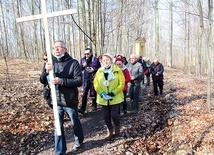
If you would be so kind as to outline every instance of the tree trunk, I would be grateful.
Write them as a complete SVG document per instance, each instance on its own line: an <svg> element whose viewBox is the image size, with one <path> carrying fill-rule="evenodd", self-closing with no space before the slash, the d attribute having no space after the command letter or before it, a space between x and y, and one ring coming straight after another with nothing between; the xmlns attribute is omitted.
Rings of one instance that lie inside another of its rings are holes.
<svg viewBox="0 0 214 155"><path fill-rule="evenodd" d="M82 39L81 35L82 36L80 32L82 31L79 29L78 30L77 34L78 36L77 35L78 41L78 49L80 54L80 58L82 55L82 51L81 48L82 50L81 46L82 48L82 44L81 37ZM79 2L81 2L79 0L75 1L77 2L77 11L78 25L80 25L81 24L80 19L80 8L79 10L80 6ZM74 42L74 37L73 40Z"/></svg>
<svg viewBox="0 0 214 155"><path fill-rule="evenodd" d="M97 35L96 31L97 27L97 23L99 23L98 15L97 10L97 8L98 2L95 2L95 0L92 0L91 5L91 10L92 14L91 16L92 20L91 23L92 27L91 34L92 32L91 37L91 38L93 42L93 45L91 42L91 47L93 47L94 55L97 55Z"/></svg>
<svg viewBox="0 0 214 155"><path fill-rule="evenodd" d="M91 2L90 1L92 0L87 0L88 4L87 2L88 10L88 33L86 34L88 34L91 39L92 37L92 24L91 15L92 17L91 12ZM90 41L91 42L86 41L88 42L87 45L88 46L91 48L92 48L92 42ZM87 32L86 30L85 32ZM87 24L87 21L86 22Z"/></svg>
<svg viewBox="0 0 214 155"><path fill-rule="evenodd" d="M170 27L169 25L170 29L170 36L169 39L170 37L169 46L168 61L167 60L168 64L169 65L167 66L172 67L172 51L173 37L173 4L172 0L170 2L170 14L169 12L170 16L170 23L169 21Z"/></svg>
<svg viewBox="0 0 214 155"><path fill-rule="evenodd" d="M184 46L184 67L189 69L189 74L190 72L191 61L190 57L191 53L190 55L190 18L189 11L190 13L189 6L189 0L185 0L185 31Z"/></svg>
<svg viewBox="0 0 214 155"><path fill-rule="evenodd" d="M28 58L27 53L27 52L24 39L24 34L23 23L19 23L19 30L21 34L20 33L21 37L21 40L22 48L20 44L20 50L22 51L23 50L25 58ZM20 7L22 3L21 4L20 0L17 0L18 8L18 17L21 17L21 11ZM20 53L20 56L22 56L22 53Z"/></svg>
<svg viewBox="0 0 214 155"><path fill-rule="evenodd" d="M33 30L33 34L34 38L33 36L34 43L33 41L34 45L31 46L34 47L34 50L32 51L33 53L32 55L34 56L34 52L36 56L36 60L39 61L39 53L38 49L37 34L37 26L36 21L33 21L33 28L34 26ZM33 0L31 0L31 14L34 15L35 14L34 9L34 7L35 5Z"/></svg>
<svg viewBox="0 0 214 155"><path fill-rule="evenodd" d="M158 3L159 5L159 0L155 0L155 57L159 58L159 51L160 53L159 48L159 12L158 5L159 7Z"/></svg>
<svg viewBox="0 0 214 155"><path fill-rule="evenodd" d="M209 49L210 35L211 25L209 26L209 30L206 34L203 18L203 12L201 2L202 1L198 0L199 11L200 21L202 32L204 39L206 47L206 51L207 63L207 111L210 111L211 109L211 64L210 53ZM208 0L209 8L208 8L210 12L211 7L210 2L209 4L210 0Z"/></svg>
<svg viewBox="0 0 214 155"><path fill-rule="evenodd" d="M17 34L18 30L17 24L14 24L14 31L13 29L15 41L14 42L14 47L17 49L13 52L15 53L9 53L14 55L12 56L18 57L19 53L19 49L17 48L19 44L18 33ZM17 11L16 13L17 10L16 9L17 5L15 3L14 1L12 9L13 13L14 17L13 15L14 21L12 22L16 23L16 20L15 20L17 17Z"/></svg>
<svg viewBox="0 0 214 155"><path fill-rule="evenodd" d="M41 47L40 46L43 55L43 53L47 51L44 50L46 50L45 47L45 39L43 25L42 27L43 23L42 22L44 21L40 20L39 21L39 32L40 36L39 34L40 40L40 45ZM42 12L41 9L41 5L38 6L39 10L39 14L43 13ZM54 35L53 36L54 38Z"/></svg>
<svg viewBox="0 0 214 155"><path fill-rule="evenodd" d="M4 39L2 40L5 40L5 44L4 44L6 48L4 49L5 53L4 51L5 56L8 56L9 54L8 42L8 38L9 34L8 36L5 20L5 16L3 10L2 4L1 0L0 1L0 5L2 17L3 27L4 34L3 32L4 36Z"/></svg>
<svg viewBox="0 0 214 155"><path fill-rule="evenodd" d="M99 8L100 18L100 25L99 23L100 27L100 33L101 47L101 51L99 52L103 53L104 52L105 40L105 33L106 21L106 17L105 19L106 15L106 1L108 0L105 0L103 5L102 6L102 1L99 2L100 10ZM105 13L102 13L103 12Z"/></svg>
<svg viewBox="0 0 214 155"><path fill-rule="evenodd" d="M87 34L88 34L87 31L88 33L87 29L87 25L86 14L85 1L84 0L80 1L82 2L82 18L83 22L82 20L83 26L83 31ZM87 45L88 47L88 42L86 37L87 36L83 35L84 41L84 49Z"/></svg>
<svg viewBox="0 0 214 155"><path fill-rule="evenodd" d="M55 42L55 18L50 19L52 20L52 33L53 39ZM55 11L54 7L55 5L55 1L53 0L52 2L52 6L53 10L52 8L53 12Z"/></svg>
<svg viewBox="0 0 214 155"><path fill-rule="evenodd" d="M9 82L10 79L8 65L7 61L7 57L5 53L6 49L3 47L6 47L2 44L0 44L0 54L4 59L5 64L6 68L5 81L6 84L8 80ZM0 40L4 40L2 35L4 34L3 31L3 29L1 29L0 39L1 38ZM2 5L1 0L0 0L0 5L2 11Z"/></svg>

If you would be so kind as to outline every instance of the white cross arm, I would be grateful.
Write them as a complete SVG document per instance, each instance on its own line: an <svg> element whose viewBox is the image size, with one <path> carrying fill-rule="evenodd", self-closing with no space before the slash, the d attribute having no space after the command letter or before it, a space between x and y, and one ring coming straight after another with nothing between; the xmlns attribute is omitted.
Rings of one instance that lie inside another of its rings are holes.
<svg viewBox="0 0 214 155"><path fill-rule="evenodd" d="M19 23L20 22L30 21L38 19L43 19L45 15L47 17L47 18L60 16L73 14L77 13L77 10L75 9L70 9L68 10L59 11L55 12L47 13L44 15L44 14L35 15L31 16L29 16L18 18L15 20Z"/></svg>

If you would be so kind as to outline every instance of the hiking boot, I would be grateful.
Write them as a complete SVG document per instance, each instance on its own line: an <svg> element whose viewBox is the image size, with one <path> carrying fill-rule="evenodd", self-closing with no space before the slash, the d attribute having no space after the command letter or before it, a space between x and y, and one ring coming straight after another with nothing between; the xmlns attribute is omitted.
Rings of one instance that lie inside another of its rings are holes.
<svg viewBox="0 0 214 155"><path fill-rule="evenodd" d="M97 107L92 107L91 112L92 110L92 112L97 110Z"/></svg>
<svg viewBox="0 0 214 155"><path fill-rule="evenodd" d="M84 114L84 112L80 109L78 109L78 111L80 114Z"/></svg>
<svg viewBox="0 0 214 155"><path fill-rule="evenodd" d="M84 143L75 143L73 147L73 150L75 150L79 149L82 145Z"/></svg>
<svg viewBox="0 0 214 155"><path fill-rule="evenodd" d="M115 126L115 135L119 135L120 133L120 126Z"/></svg>
<svg viewBox="0 0 214 155"><path fill-rule="evenodd" d="M113 136L113 130L107 130L107 134L105 138L106 140L110 140Z"/></svg>

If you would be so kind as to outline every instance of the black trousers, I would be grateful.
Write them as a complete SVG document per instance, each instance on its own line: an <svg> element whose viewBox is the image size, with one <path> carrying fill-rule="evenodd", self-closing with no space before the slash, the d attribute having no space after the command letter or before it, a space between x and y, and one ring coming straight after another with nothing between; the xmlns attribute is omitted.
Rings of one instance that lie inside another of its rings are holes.
<svg viewBox="0 0 214 155"><path fill-rule="evenodd" d="M82 99L82 103L81 108L80 108L82 112L85 112L87 104L88 93L90 88L90 85L88 84L84 86L83 94ZM92 106L96 108L97 108L96 98L96 94L95 93L95 98L92 99Z"/></svg>
<svg viewBox="0 0 214 155"><path fill-rule="evenodd" d="M119 109L120 105L121 104L115 104L117 105L103 106L102 105L102 110L105 123L108 129L111 130L113 129L113 125L111 121L112 119L115 126L120 126L120 116L118 114Z"/></svg>
<svg viewBox="0 0 214 155"><path fill-rule="evenodd" d="M154 95L156 96L160 94L161 95L162 95L163 91L163 84L164 86L163 80L160 79L156 80L158 79L153 79L153 85ZM159 87L159 91L158 90ZM160 91L160 93L158 92Z"/></svg>
<svg viewBox="0 0 214 155"><path fill-rule="evenodd" d="M129 94L131 101L131 105L132 109L138 109L139 107L140 93L140 88L141 90L140 83L132 83L131 85L130 83L129 90Z"/></svg>

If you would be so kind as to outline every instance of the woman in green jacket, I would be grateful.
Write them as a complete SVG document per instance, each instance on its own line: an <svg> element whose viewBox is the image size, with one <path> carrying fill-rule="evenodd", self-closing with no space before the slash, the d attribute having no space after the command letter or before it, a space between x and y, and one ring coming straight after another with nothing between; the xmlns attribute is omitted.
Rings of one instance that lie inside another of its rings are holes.
<svg viewBox="0 0 214 155"><path fill-rule="evenodd" d="M112 138L113 134L113 126L111 122L111 118L113 120L115 127L115 135L118 135L120 132L120 119L118 113L121 102L124 100L123 91L125 83L125 79L121 69L114 64L113 61L113 57L109 54L103 54L102 59L101 61L102 65L98 70L95 76L94 81L94 87L97 93L97 103L101 105L102 105L102 107L104 118L105 123L107 127L107 135L106 139L109 140Z"/></svg>

